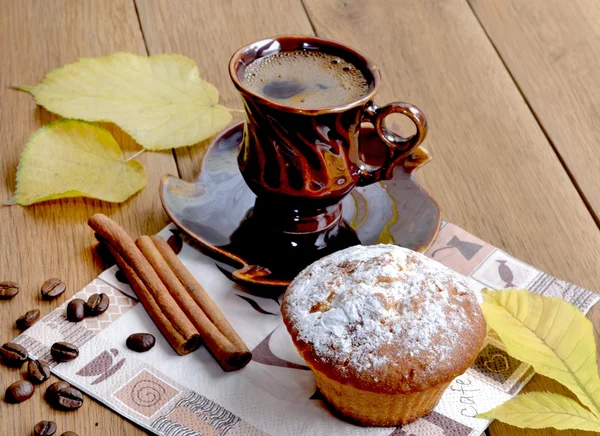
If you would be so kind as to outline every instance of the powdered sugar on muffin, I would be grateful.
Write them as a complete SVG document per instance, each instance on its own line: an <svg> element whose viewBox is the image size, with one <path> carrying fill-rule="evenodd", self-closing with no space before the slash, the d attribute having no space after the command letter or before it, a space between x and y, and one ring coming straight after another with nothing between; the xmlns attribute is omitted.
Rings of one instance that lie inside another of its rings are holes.
<svg viewBox="0 0 600 436"><path fill-rule="evenodd" d="M400 390L409 390L429 379L433 383L452 378L467 368L455 368L458 354L465 351L465 346L473 347L471 341L461 345L461 337L472 337L474 328L480 332L484 327L476 299L462 276L421 254L393 245L378 245L369 247L357 246L332 254L309 266L290 284L285 296L282 311L287 318L286 323L295 340L315 361L336 366L339 380L346 374L353 377L367 375L365 380L375 384L395 371L394 380L404 379L405 383ZM476 354L477 350L466 350L468 354ZM400 386L396 382L393 389L398 390Z"/></svg>

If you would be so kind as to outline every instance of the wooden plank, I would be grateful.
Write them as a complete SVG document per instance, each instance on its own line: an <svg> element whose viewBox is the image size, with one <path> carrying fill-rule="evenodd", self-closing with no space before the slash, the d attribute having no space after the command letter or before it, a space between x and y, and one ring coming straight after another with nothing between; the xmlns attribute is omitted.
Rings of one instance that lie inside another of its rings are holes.
<svg viewBox="0 0 600 436"><path fill-rule="evenodd" d="M376 0L303 0L318 35L344 42L369 55L381 68L384 83L377 101L383 104L398 98L420 106L428 117L431 129L424 145L433 153L434 161L418 173L418 178L439 202L445 218L541 269L569 281L600 291L600 271L597 267L600 256L600 235L594 221L494 49L467 3L461 0L426 2L403 0L381 2ZM551 430L525 431L495 422L489 430L492 435L559 434ZM548 379L536 376L526 389L565 392L563 388ZM590 316L598 330L600 323L598 309L594 308Z"/></svg>
<svg viewBox="0 0 600 436"><path fill-rule="evenodd" d="M566 2L561 0L469 0L476 14L548 136L568 168L594 213L600 226L600 126L600 3L595 0L575 0Z"/></svg>
<svg viewBox="0 0 600 436"><path fill-rule="evenodd" d="M230 108L242 109L241 100L229 77L228 70L229 60L234 51L247 43L274 35L287 33L312 34L312 29L300 0L262 0L242 1L226 0L211 2L200 0L189 0L178 2L175 8L173 2L165 0L136 0L140 20L150 54L169 52L181 53L194 59L198 65L202 77L215 85L220 91L223 104ZM179 171L183 178L193 180L198 174L205 148L210 141L201 144L176 150L176 154ZM242 114L235 114L235 118L238 122L243 119Z"/></svg>
<svg viewBox="0 0 600 436"><path fill-rule="evenodd" d="M12 83L35 84L50 70L81 57L107 54L118 50L146 54L133 2L114 0L94 1L58 0L48 4L33 0L14 1L0 0L0 51L2 58L0 65L0 99L3 108L0 112L0 162L3 179L0 188L0 200L10 199L15 186L15 173L20 154L30 135L51 118L47 112L36 108L31 96L8 88ZM99 211L115 217L134 235L155 233L167 223L157 195L159 178L165 173L177 171L172 154L168 153L147 153L140 158L148 173L149 183L145 189L123 205L114 205L86 199L73 199L49 202L25 208L18 206L0 207L0 239L3 254L0 258L0 280L15 280L21 284L21 292L14 300L1 302L2 318L1 338L3 343L17 335L14 320L27 310L38 306L45 315L62 303L67 296L52 302L39 301L39 286L48 277L61 277L68 285L68 295L75 293L100 272L104 267L91 249L95 239L86 224L88 217ZM57 422L60 433L71 429L81 435L121 434L136 435L144 433L105 407L87 398L83 408L75 413L55 412L42 400L48 381L23 405L9 405L0 401L0 435L30 435L34 425L42 419L51 419ZM126 154L130 155L139 149L129 137L116 129L112 129ZM19 372L1 367L0 376L2 389L20 378Z"/></svg>

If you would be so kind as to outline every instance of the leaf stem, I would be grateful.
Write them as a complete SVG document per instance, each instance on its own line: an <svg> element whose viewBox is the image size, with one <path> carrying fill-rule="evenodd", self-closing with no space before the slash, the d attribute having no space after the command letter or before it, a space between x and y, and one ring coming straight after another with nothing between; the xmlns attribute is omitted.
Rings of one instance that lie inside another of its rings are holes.
<svg viewBox="0 0 600 436"><path fill-rule="evenodd" d="M227 108L230 112L243 113L246 111L239 109L233 109Z"/></svg>
<svg viewBox="0 0 600 436"><path fill-rule="evenodd" d="M128 162L138 157L146 151L147 150L143 149L135 153L131 156L124 161L127 162Z"/></svg>

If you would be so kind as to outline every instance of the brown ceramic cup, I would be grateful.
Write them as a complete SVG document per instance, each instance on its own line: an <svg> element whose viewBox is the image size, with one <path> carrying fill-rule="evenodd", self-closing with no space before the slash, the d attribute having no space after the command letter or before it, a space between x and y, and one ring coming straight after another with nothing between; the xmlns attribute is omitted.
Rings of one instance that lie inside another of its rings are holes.
<svg viewBox="0 0 600 436"><path fill-rule="evenodd" d="M379 107L373 100L380 87L380 72L373 62L352 48L336 42L316 37L284 35L255 42L239 49L231 59L229 69L232 80L242 96L246 114L244 134L238 157L239 166L246 183L257 196L255 214L265 210L264 216L285 231L299 233L321 231L336 223L341 215L340 200L357 185L362 186L382 180L392 179L394 169L426 137L427 121L420 109L408 103L396 102ZM295 50L314 50L340 57L360 70L368 82L368 92L361 98L348 104L317 109L305 109L279 104L247 89L243 82L245 67L260 58L280 52ZM359 143L359 131L363 122L370 122L387 148L387 154L382 165L374 167L363 162L364 151ZM384 119L393 112L409 117L416 127L416 133L409 137L403 137L385 128Z"/></svg>

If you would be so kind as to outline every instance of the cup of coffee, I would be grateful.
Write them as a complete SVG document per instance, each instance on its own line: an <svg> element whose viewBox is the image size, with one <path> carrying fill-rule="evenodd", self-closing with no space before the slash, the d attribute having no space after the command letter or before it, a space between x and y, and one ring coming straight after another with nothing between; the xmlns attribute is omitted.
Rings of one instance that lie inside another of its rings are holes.
<svg viewBox="0 0 600 436"><path fill-rule="evenodd" d="M317 231L333 224L341 215L340 200L355 187L393 178L393 170L425 137L427 130L426 118L419 108L407 103L395 102L380 107L372 101L380 86L380 71L370 60L353 49L337 42L315 37L285 35L258 41L241 48L232 57L229 67L230 75L243 100L246 116L243 140L239 150L238 161L241 172L250 189L258 196L256 209L269 210L264 216L270 216L287 230L294 232ZM359 142L359 131L363 122L371 123L387 149L383 164L376 167L366 164L361 158L364 153ZM384 119L393 113L399 113L409 118L416 126L416 134L405 138L385 128Z"/></svg>
<svg viewBox="0 0 600 436"><path fill-rule="evenodd" d="M241 48L232 57L229 67L230 75L242 98L246 116L243 138L238 152L238 165L247 185L257 196L254 207L231 237L230 248L241 256L280 274L282 279L291 279L305 266L325 255L362 242L342 217L341 201L353 188L392 178L394 170L423 140L427 131L427 121L419 108L407 103L397 102L380 107L372 101L380 86L380 71L369 59L351 48L336 42L314 37L285 35L258 41ZM409 118L415 125L416 133L409 137L403 137L385 128L384 119L392 113L399 113ZM370 154L360 146L361 123L370 123L368 134L376 133L381 141L368 141L381 146L377 153L377 166L364 157Z"/></svg>

